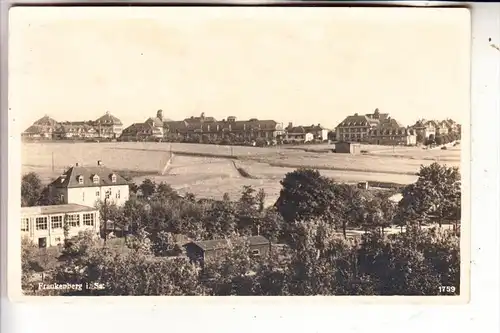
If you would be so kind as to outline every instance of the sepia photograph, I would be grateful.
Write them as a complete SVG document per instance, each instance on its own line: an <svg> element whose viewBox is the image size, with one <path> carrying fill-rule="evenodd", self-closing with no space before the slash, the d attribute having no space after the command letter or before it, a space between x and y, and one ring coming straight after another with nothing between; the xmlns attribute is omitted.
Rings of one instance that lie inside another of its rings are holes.
<svg viewBox="0 0 500 333"><path fill-rule="evenodd" d="M9 219L9 237L19 238L19 290L23 296L441 296L445 299L468 295L469 265L469 192L471 23L469 10L457 8L182 7L106 8L31 7L11 9L9 27L9 111L15 119L10 125L20 152L19 176L16 219Z"/></svg>

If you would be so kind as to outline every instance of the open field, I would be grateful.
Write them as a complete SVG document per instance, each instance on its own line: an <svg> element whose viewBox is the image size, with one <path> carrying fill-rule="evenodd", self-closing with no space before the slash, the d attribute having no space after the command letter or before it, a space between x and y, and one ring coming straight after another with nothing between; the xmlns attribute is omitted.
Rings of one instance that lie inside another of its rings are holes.
<svg viewBox="0 0 500 333"><path fill-rule="evenodd" d="M318 168L322 174L344 182L376 181L409 184L416 180L415 174L422 164L427 165L437 161L452 166L460 166L460 147L452 147L447 150L424 150L420 148L410 147L367 146L368 154L358 155L328 153L329 145L308 145L307 149L317 150L315 152L302 150L307 146L258 148L254 147L232 147L209 145L174 143L62 143L52 142L50 143L24 143L22 149L22 173L34 171L40 174L44 182L48 182L59 175L65 168L78 162L84 166L96 165L97 160L102 160L106 166L133 176L135 181L139 182L146 178L154 178L157 182L165 181L181 193L191 192L200 197L219 198L226 192L235 200L239 195L243 185L251 185L257 188L263 188L269 196L269 203L273 202L279 194L280 186L279 182L285 174L299 167L307 167ZM167 168L172 151L175 155Z"/></svg>

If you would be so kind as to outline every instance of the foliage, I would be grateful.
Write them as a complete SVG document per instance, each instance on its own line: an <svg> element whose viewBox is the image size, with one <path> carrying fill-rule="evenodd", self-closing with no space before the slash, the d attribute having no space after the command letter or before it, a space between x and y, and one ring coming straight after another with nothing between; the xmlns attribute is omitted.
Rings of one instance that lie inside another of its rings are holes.
<svg viewBox="0 0 500 333"><path fill-rule="evenodd" d="M21 189L21 206L26 207L44 205L54 205L62 203L60 199L51 195L49 186L43 186L40 177L35 172L31 172L22 176Z"/></svg>
<svg viewBox="0 0 500 333"><path fill-rule="evenodd" d="M327 218L333 202L335 202L335 194L331 189L332 181L328 178L321 176L317 170L305 169L298 169L285 175L285 177L281 182L282 187L280 195L275 204L275 206L286 222L291 222L301 220L306 220L320 218Z"/></svg>
<svg viewBox="0 0 500 333"><path fill-rule="evenodd" d="M406 186L403 190L403 197L399 204L397 219L397 223L401 225L405 225L410 221L414 221L419 225L427 223L433 220L440 223L444 220L454 219L459 221L461 208L461 178L458 168L450 167L436 163L426 166L422 166L418 175L418 180L413 184Z"/></svg>
<svg viewBox="0 0 500 333"><path fill-rule="evenodd" d="M77 237L67 238L68 226L65 218L65 242L55 274L47 278L56 282L67 283L102 284L103 290L87 289L74 293L80 295L436 295L438 285L452 285L458 289L460 280L460 257L459 234L419 229L421 224L443 219L455 219L460 217L460 175L457 169L435 164L420 169L418 181L403 189L403 200L397 205L388 200L392 192L384 191L374 192L335 182L314 170L302 169L287 174L282 182L283 188L274 207L264 207L266 194L249 186L243 188L239 200L233 203L226 193L221 200L195 200L194 196L182 198L167 184L144 180L141 192L149 195L133 197L121 207L106 202L98 204L102 221L114 221L114 226L129 230L125 241L126 247L119 251L105 242L104 247L93 232L80 233ZM190 262L181 246L189 239L229 239L231 243L224 249L218 250L216 257L208 258L201 267ZM22 241L23 288L28 289L37 268L47 269L48 263L43 258L44 252L36 249L32 243ZM238 241L236 237L259 234L276 243L268 255L252 256L249 244ZM386 236L383 231L394 222L407 227L401 234ZM366 233L359 239L347 238L347 229L363 229Z"/></svg>

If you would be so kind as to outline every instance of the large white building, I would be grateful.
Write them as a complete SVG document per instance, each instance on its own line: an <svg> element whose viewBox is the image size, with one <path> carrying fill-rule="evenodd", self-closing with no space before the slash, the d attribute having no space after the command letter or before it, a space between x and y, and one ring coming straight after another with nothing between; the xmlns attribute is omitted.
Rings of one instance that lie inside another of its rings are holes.
<svg viewBox="0 0 500 333"><path fill-rule="evenodd" d="M64 204L62 205L23 207L21 209L21 236L27 237L40 247L55 246L64 243L64 224L68 223L68 237L75 237L80 231L91 230L95 232L96 236L99 234L100 223L99 212L96 208L74 204Z"/></svg>
<svg viewBox="0 0 500 333"><path fill-rule="evenodd" d="M50 184L51 194L59 198L61 202L95 207L98 202L114 203L119 206L123 205L129 198L129 184L124 178L112 170L104 166L101 161L97 161L97 165L90 167L79 166L78 162L75 166L71 167Z"/></svg>

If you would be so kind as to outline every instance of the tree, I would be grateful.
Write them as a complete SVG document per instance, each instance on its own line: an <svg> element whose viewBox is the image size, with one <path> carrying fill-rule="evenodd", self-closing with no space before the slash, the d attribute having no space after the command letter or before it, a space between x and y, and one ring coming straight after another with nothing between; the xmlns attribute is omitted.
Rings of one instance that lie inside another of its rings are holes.
<svg viewBox="0 0 500 333"><path fill-rule="evenodd" d="M242 194L238 203L238 217L237 226L238 232L244 235L251 235L257 226L255 225L258 220L259 214L257 206L258 206L258 202L255 193L255 189L251 186L243 186Z"/></svg>
<svg viewBox="0 0 500 333"><path fill-rule="evenodd" d="M275 207L269 207L264 211L262 216L259 220L259 234L265 237L271 241L275 243L279 241L282 237L285 225L284 221L282 217L276 209Z"/></svg>
<svg viewBox="0 0 500 333"><path fill-rule="evenodd" d="M22 289L27 292L33 287L32 282L33 276L36 271L35 266L36 268L36 252L37 248L28 237L23 237L21 241L21 262L22 274L21 281Z"/></svg>
<svg viewBox="0 0 500 333"><path fill-rule="evenodd" d="M141 189L142 195L143 197L148 198L152 196L155 193L156 189L156 183L150 179L148 178L146 179L145 179L139 187L140 191Z"/></svg>
<svg viewBox="0 0 500 333"><path fill-rule="evenodd" d="M317 170L307 169L299 169L286 174L284 179L280 182L282 186L279 197L274 205L287 223L300 220L309 220L319 218L330 218L329 214L330 208L335 201L335 194L332 190L332 181L325 177L321 176Z"/></svg>
<svg viewBox="0 0 500 333"><path fill-rule="evenodd" d="M258 207L258 211L262 213L264 211L265 205L266 194L264 190L264 189L260 188L256 196L256 199Z"/></svg>
<svg viewBox="0 0 500 333"><path fill-rule="evenodd" d="M302 221L293 223L294 230L290 235L289 244L293 252L288 270L290 275L288 287L292 295L322 295L351 294L357 278L355 257L352 245L345 240L337 237L332 226L322 221Z"/></svg>
<svg viewBox="0 0 500 333"><path fill-rule="evenodd" d="M354 186L346 184L332 184L333 191L337 199L335 203L332 203L332 211L335 211L336 221L338 221L341 226L344 238L347 238L346 230L348 225L355 226L360 226L362 223L362 217L365 205L365 201L361 194L361 190Z"/></svg>
<svg viewBox="0 0 500 333"><path fill-rule="evenodd" d="M400 225L408 224L407 222L415 221L418 225L425 223L432 219L441 223L443 219L460 219L461 177L458 168L438 164L436 162L428 166L421 166L416 183L406 186L403 190L403 198L399 203L397 219Z"/></svg>
<svg viewBox="0 0 500 333"><path fill-rule="evenodd" d="M169 184L162 182L158 184L155 191L158 198L161 200L178 199L178 194Z"/></svg>
<svg viewBox="0 0 500 333"><path fill-rule="evenodd" d="M35 206L39 204L40 197L42 192L42 182L39 176L35 172L31 172L22 176L21 193L21 204L23 207L30 206Z"/></svg>
<svg viewBox="0 0 500 333"><path fill-rule="evenodd" d="M65 203L61 199L60 197L54 196L51 193L49 186L45 186L42 190L40 194L40 197L38 201L38 205L56 205Z"/></svg>
<svg viewBox="0 0 500 333"><path fill-rule="evenodd" d="M226 247L220 251L216 258L210 258L206 260L203 266L203 275L202 279L203 283L211 295L225 296L232 295L251 295L255 294L255 273L258 269L259 263L259 259L250 256L249 244L235 239L228 239L228 243Z"/></svg>

